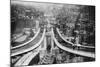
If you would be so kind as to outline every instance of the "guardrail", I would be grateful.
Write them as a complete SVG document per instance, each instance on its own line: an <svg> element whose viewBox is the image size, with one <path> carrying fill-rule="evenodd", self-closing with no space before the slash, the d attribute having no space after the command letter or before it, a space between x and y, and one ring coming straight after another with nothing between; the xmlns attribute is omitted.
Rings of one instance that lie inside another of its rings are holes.
<svg viewBox="0 0 100 67"><path fill-rule="evenodd" d="M80 50L76 50L71 48L66 47L59 43L55 37L53 30L52 28L53 38L53 39L56 45L60 48L71 53L77 54L83 56L94 58L95 58L95 54L90 52L85 52Z"/></svg>
<svg viewBox="0 0 100 67"><path fill-rule="evenodd" d="M12 51L11 56L13 56L23 53L30 51L34 49L39 46L40 46L41 42L42 42L45 35L46 28L45 30L44 28L43 33L41 39L38 41L40 42L38 42L35 44L34 44L30 42L31 43L30 46L28 45L19 49L21 49L20 52L17 48L17 52L15 49L15 53L12 49L11 51L11 53ZM33 42L33 41L32 40L32 42Z"/></svg>
<svg viewBox="0 0 100 67"><path fill-rule="evenodd" d="M25 45L26 45L32 41L36 38L40 31L40 27L34 37L30 40L24 43L17 46L10 48L13 49L24 46Z"/></svg>

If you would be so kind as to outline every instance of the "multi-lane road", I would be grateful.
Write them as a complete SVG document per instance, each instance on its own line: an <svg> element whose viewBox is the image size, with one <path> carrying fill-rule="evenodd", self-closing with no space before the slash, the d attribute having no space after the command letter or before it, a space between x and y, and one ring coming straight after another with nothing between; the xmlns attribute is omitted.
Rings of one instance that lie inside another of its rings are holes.
<svg viewBox="0 0 100 67"><path fill-rule="evenodd" d="M39 54L41 49L41 47L44 43L45 42L47 41L43 41L46 36L46 33L49 33L47 32L46 31L46 28L42 29L40 29L34 37L29 41L24 44L20 45L16 47L11 48L11 55L12 57L15 56L23 54L23 55L15 64L15 66L22 65L29 65L29 64L34 57L38 55L36 54ZM72 42L68 41L62 37L62 36L59 31L59 29L54 28L56 29L51 28L51 30L49 32L51 32L51 38L53 38L53 42L57 45L56 46L63 50L68 52L71 53L86 57L95 58L95 47L86 46L80 45L75 46ZM73 49L76 47L78 47L78 49ZM47 45L46 42L45 45Z"/></svg>

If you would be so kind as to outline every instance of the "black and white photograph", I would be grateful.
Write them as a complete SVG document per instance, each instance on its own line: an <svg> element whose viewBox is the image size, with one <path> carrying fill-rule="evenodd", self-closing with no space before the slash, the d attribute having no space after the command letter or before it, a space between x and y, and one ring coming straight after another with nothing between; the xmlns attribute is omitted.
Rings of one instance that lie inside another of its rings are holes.
<svg viewBox="0 0 100 67"><path fill-rule="evenodd" d="M96 58L95 55L95 6L93 5L83 5L79 4L63 3L44 2L30 1L24 1L11 0L10 7L10 30L11 28L10 37L10 63L11 67L33 66L38 65L43 65L60 64L75 63L90 62L94 62Z"/></svg>

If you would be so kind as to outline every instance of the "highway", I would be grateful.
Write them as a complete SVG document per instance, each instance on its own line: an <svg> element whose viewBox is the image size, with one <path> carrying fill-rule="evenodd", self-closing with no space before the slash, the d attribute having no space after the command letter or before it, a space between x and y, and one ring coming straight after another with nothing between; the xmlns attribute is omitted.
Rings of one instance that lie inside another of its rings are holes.
<svg viewBox="0 0 100 67"><path fill-rule="evenodd" d="M34 50L30 52L29 52L26 54L20 59L18 61L15 65L16 66L24 65L28 65L33 58L39 53L39 49L38 51L39 48L38 48Z"/></svg>
<svg viewBox="0 0 100 67"><path fill-rule="evenodd" d="M14 56L25 53L26 51L26 54L21 57L22 58L18 60L15 64L15 66L24 65L28 65L31 63L29 62L35 61L34 58L35 57L38 55L41 49L41 45L44 43L42 43L44 39L44 38L46 35L46 29L40 29L40 31L39 31L37 36L36 34L36 36L33 40L26 44L21 47L22 46L12 49L11 52L11 56ZM86 57L95 58L95 53L94 48L90 47L86 47L81 45L82 46L75 46L79 48L78 49L74 49L74 44L71 42L64 39L61 35L59 31L59 29L55 28L56 29L51 28L51 32L54 43L55 41L56 46L63 50L68 52L71 53ZM49 62L47 61L46 61L47 63Z"/></svg>
<svg viewBox="0 0 100 67"><path fill-rule="evenodd" d="M37 37L32 41L26 45L23 46L18 48L14 49L11 50L11 56L13 56L27 52L34 49L39 46L42 41L44 37L45 33L46 30L44 29L39 29L41 30L41 34L40 32Z"/></svg>
<svg viewBox="0 0 100 67"><path fill-rule="evenodd" d="M62 39L66 42L72 44L70 45L75 46L75 44L71 42L66 40L60 33L59 29L57 28L56 27L57 32L61 38ZM80 44L76 44L76 46L77 46L85 48L91 48L95 49L95 47L93 46L85 46Z"/></svg>
<svg viewBox="0 0 100 67"><path fill-rule="evenodd" d="M86 51L85 50L81 50L73 49L74 48L68 41L65 45L65 41L64 43L59 42L58 39L57 37L56 39L57 33L57 31L55 29L56 33L55 35L53 28L52 30L53 36L54 41L58 47L68 52L73 53L79 55L88 57L95 58L95 53ZM61 37L59 36L58 34L59 38Z"/></svg>

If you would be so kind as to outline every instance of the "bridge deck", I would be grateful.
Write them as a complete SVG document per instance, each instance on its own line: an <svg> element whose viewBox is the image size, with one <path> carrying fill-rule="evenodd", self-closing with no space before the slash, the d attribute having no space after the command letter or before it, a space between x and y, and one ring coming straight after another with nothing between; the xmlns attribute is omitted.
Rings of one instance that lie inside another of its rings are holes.
<svg viewBox="0 0 100 67"><path fill-rule="evenodd" d="M95 58L95 56L94 51L92 54L91 50L86 49L82 50L81 49L77 50L78 49L73 49L74 47L69 43L64 42L64 39L63 41L59 35L58 35L56 30L54 30L54 33L52 29L53 35L53 37L54 41L58 47L66 51L76 54L83 56L85 56ZM58 37L59 37L59 38L58 39ZM60 39L60 40L59 41L59 39ZM88 51L89 51L89 52L88 53Z"/></svg>
<svg viewBox="0 0 100 67"><path fill-rule="evenodd" d="M37 37L32 41L26 45L25 46L14 49L11 50L11 52L12 56L14 54L18 55L16 54L24 53L25 50L27 50L32 47L36 45L34 44L37 44L41 39L41 38L43 35L44 30L41 30L41 34L40 32Z"/></svg>

